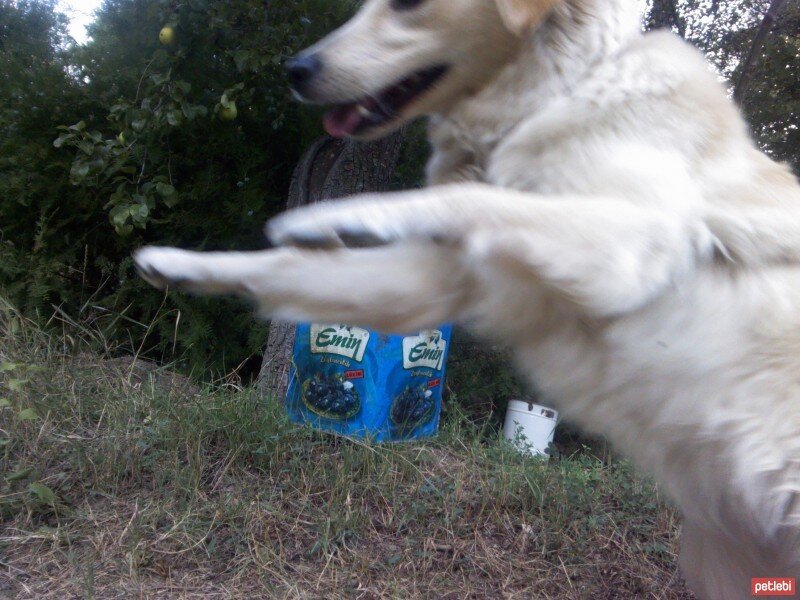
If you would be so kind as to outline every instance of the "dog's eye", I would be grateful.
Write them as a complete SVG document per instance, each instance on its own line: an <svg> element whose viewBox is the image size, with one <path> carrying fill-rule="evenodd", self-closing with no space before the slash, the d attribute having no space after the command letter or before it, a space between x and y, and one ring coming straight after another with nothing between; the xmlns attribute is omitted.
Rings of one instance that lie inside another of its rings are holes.
<svg viewBox="0 0 800 600"><path fill-rule="evenodd" d="M422 4L426 0L391 0L391 6L396 10L409 10L414 8Z"/></svg>

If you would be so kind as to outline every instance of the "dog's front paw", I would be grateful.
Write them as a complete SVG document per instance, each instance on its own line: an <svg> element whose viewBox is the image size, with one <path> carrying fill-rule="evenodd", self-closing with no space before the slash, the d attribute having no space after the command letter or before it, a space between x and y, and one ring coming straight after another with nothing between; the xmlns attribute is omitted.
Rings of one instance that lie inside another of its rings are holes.
<svg viewBox="0 0 800 600"><path fill-rule="evenodd" d="M156 247L146 247L136 251L133 256L136 269L140 276L153 286L159 289L190 287L191 281L199 275L192 259L191 253L174 248Z"/></svg>
<svg viewBox="0 0 800 600"><path fill-rule="evenodd" d="M278 245L291 245L310 248L365 247L384 245L402 236L403 232L398 218L394 224L387 220L387 211L380 201L369 198L356 199L327 203L288 212L273 219L267 224L266 231L267 236L272 243Z"/></svg>
<svg viewBox="0 0 800 600"><path fill-rule="evenodd" d="M409 192L396 194L381 194L362 196L347 200L326 203L287 212L271 220L266 227L266 235L273 244L328 249L339 247L361 248L379 246L406 239L429 239L440 241L451 235L453 222L442 218L444 211L437 207L434 196L427 192Z"/></svg>

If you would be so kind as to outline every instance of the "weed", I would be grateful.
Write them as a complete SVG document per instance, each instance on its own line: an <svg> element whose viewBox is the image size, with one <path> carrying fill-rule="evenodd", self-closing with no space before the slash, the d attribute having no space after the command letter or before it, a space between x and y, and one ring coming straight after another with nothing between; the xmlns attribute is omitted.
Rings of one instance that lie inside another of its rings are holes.
<svg viewBox="0 0 800 600"><path fill-rule="evenodd" d="M452 405L438 437L425 443L384 445L348 440L289 424L279 404L263 400L252 390L200 388L164 369L146 368L131 359L105 358L74 350L81 345L40 331L6 307L0 327L0 594L44 598L68 596L94 598L157 596L188 598L270 597L287 598L411 597L688 598L675 569L676 517L651 483L636 476L626 461L603 462L585 454L545 461L522 456L485 424L477 427Z"/></svg>

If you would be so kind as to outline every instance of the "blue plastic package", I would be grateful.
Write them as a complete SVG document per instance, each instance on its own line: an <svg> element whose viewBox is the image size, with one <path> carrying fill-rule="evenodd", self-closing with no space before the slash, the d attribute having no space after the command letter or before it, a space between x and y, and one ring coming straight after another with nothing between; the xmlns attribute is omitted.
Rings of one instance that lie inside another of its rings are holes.
<svg viewBox="0 0 800 600"><path fill-rule="evenodd" d="M291 420L347 436L369 438L379 441L401 441L425 438L434 435L438 429L447 358L452 331L450 325L408 336L382 334L366 329L338 324L302 324L297 327L286 407Z"/></svg>

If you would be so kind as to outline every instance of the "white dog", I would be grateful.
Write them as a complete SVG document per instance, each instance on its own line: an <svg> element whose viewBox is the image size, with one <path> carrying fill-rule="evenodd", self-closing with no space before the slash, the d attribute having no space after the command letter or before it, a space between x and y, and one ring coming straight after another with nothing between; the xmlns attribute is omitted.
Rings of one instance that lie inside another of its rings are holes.
<svg viewBox="0 0 800 600"><path fill-rule="evenodd" d="M288 65L296 94L306 101L339 105L324 118L329 133L366 138L381 135L422 114L431 115L430 138L435 151L428 167L429 189L360 198L293 211L268 223L267 234L281 248L262 252L201 254L151 247L136 253L137 266L150 283L202 293L237 293L257 300L264 313L282 318L350 322L384 330L411 331L454 319L509 345L544 395L574 421L604 435L656 476L678 503L685 518L680 559L690 587L704 598L747 598L753 577L800 577L800 187L788 170L757 151L739 114L697 52L667 32L642 35L633 0L368 0L354 19Z"/></svg>

